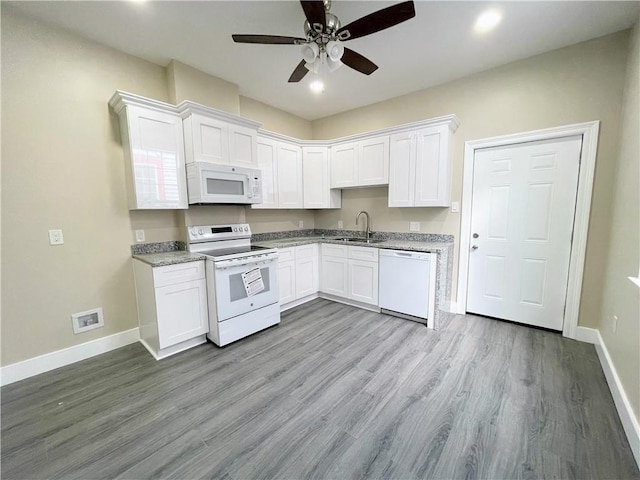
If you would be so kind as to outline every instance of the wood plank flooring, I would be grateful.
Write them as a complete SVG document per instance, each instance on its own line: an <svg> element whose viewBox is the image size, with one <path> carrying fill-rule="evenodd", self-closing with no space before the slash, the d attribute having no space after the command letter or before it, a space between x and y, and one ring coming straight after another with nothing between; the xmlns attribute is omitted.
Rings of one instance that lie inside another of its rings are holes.
<svg viewBox="0 0 640 480"><path fill-rule="evenodd" d="M639 479L640 475L627 442L593 346L566 339L557 334L474 316L458 316L438 332L419 324L319 299L284 314L280 325L220 349L209 343L157 363L139 343L1 388L1 473L3 479L67 478L72 479L220 478L243 479L353 478L526 479Z"/></svg>

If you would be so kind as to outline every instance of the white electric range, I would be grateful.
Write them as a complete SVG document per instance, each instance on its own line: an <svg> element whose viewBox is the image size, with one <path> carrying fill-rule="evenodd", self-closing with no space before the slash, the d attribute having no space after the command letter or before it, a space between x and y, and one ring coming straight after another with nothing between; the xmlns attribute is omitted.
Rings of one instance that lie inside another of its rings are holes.
<svg viewBox="0 0 640 480"><path fill-rule="evenodd" d="M209 315L209 332L206 336L218 346L223 346L271 326L280 323L280 314L277 271L278 249L251 246L251 231L248 224L193 226L187 228L187 250L206 256L206 274Z"/></svg>

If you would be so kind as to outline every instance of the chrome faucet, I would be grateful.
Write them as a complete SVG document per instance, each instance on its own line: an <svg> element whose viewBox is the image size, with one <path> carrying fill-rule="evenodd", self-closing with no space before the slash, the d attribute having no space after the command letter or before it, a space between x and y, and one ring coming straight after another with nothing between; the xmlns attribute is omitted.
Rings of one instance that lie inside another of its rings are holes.
<svg viewBox="0 0 640 480"><path fill-rule="evenodd" d="M368 212L364 211L361 211L357 214L356 219L356 225L358 225L358 222L360 215L365 214L366 216L366 229L365 233L366 237L366 240L369 241L371 236L372 232L370 228L370 216Z"/></svg>

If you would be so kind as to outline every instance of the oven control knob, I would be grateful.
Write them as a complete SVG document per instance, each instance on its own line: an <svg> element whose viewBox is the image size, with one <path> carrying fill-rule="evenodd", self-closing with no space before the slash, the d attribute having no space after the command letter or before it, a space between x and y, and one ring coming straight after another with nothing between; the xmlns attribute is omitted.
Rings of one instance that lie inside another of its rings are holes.
<svg viewBox="0 0 640 480"><path fill-rule="evenodd" d="M233 227L233 231L236 232L237 232L237 227Z"/></svg>
<svg viewBox="0 0 640 480"><path fill-rule="evenodd" d="M247 232L248 231L248 227L246 226L244 226L244 231Z"/></svg>
<svg viewBox="0 0 640 480"><path fill-rule="evenodd" d="M197 230L198 235L202 235L203 234L203 230L202 229L198 229L198 232Z"/></svg>

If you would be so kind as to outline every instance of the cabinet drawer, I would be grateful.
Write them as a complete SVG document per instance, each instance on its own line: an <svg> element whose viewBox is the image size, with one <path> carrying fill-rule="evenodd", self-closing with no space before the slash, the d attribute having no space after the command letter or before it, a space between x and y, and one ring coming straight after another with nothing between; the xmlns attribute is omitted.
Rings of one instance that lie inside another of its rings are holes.
<svg viewBox="0 0 640 480"><path fill-rule="evenodd" d="M159 287L190 281L197 280L205 278L205 273L204 260L199 260L201 261L190 262L153 268L154 286Z"/></svg>
<svg viewBox="0 0 640 480"><path fill-rule="evenodd" d="M317 243L308 245L299 246L295 248L295 259L301 259L313 257L318 255Z"/></svg>
<svg viewBox="0 0 640 480"><path fill-rule="evenodd" d="M349 258L352 259L378 262L378 255L379 251L378 248L367 247L349 246Z"/></svg>
<svg viewBox="0 0 640 480"><path fill-rule="evenodd" d="M338 257L347 258L347 245L326 244L322 244L322 256L331 256Z"/></svg>
<svg viewBox="0 0 640 480"><path fill-rule="evenodd" d="M293 246L290 248L286 248L278 249L278 260L281 264L281 262L291 261L295 259L295 255Z"/></svg>

